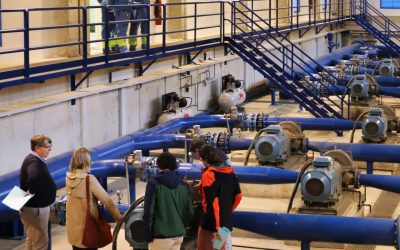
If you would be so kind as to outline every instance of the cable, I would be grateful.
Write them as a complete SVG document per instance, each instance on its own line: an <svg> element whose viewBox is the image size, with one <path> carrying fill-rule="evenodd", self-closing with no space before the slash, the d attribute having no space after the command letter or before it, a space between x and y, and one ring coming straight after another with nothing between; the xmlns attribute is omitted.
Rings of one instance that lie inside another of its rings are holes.
<svg viewBox="0 0 400 250"><path fill-rule="evenodd" d="M359 121L360 121L362 117L363 117L370 111L366 111L362 113L357 117L357 118L352 129L350 140L350 143L353 143L354 138L355 130Z"/></svg>
<svg viewBox="0 0 400 250"><path fill-rule="evenodd" d="M256 141L259 137L261 134L262 133L266 131L266 128L264 128L257 132L257 133L251 143L247 151L246 157L244 163L245 166L247 166L250 155L251 152L254 146Z"/></svg>
<svg viewBox="0 0 400 250"><path fill-rule="evenodd" d="M295 196L300 182L303 175L305 171L311 164L313 160L311 159L309 159L303 164L298 176L297 177L295 185L292 191L288 206L287 211L287 213L289 213L292 207L293 201Z"/></svg>
<svg viewBox="0 0 400 250"><path fill-rule="evenodd" d="M117 242L118 236L120 229L122 226L123 222L118 222L113 232L112 250L117 250ZM139 205L144 202L144 196L143 196L139 198L134 202L132 204L129 208L124 214L124 221L131 212Z"/></svg>

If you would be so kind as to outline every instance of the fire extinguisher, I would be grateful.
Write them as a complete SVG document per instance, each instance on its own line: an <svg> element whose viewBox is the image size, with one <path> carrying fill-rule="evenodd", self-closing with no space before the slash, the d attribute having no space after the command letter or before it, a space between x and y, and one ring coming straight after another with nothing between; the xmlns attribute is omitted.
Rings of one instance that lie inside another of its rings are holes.
<svg viewBox="0 0 400 250"><path fill-rule="evenodd" d="M155 24L158 25L162 25L162 4L161 6L162 0L156 0L156 5L154 10L155 20Z"/></svg>

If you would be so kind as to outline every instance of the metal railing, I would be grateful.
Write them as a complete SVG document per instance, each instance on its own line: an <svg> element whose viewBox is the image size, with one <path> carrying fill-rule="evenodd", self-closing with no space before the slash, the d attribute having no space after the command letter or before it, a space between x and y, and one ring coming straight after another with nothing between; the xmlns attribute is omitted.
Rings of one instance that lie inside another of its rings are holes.
<svg viewBox="0 0 400 250"><path fill-rule="evenodd" d="M0 50L0 66L0 88L26 83L37 82L52 78L86 72L104 68L155 59L223 45L223 37L231 34L232 28L224 26L223 17L230 8L225 8L226 2L222 1L209 1L203 2L168 3L158 4L137 4L125 6L90 6L20 9L0 9L0 15L12 15L16 23L21 23L19 27L7 28L0 30L3 41L3 46ZM328 0L323 11L318 11L322 5L316 5L310 8L304 5L296 8L300 11L295 11L293 6L280 7L278 0L246 0L246 4L251 7L250 10L244 10L252 15L251 10L260 15L266 11L271 14L258 22L274 23L274 30L293 30L347 20L350 16L345 15L348 11L344 4L334 7L332 0ZM104 13L108 13L108 10L117 7L131 7L133 11L144 7L149 17L156 7L162 9L162 14L160 18L152 17L143 19L120 21L110 21L106 14L105 22L97 22L90 19L91 13L103 9ZM93 37L89 35L91 29L104 27L107 35L110 26L124 23L154 22L161 19L163 25L150 27L148 34L127 35L122 37ZM139 38L146 37L148 49L116 54L111 54L110 42L121 39ZM43 24L35 25L35 15L59 15L66 12L71 14L71 23L65 23L54 25ZM50 43L47 38L42 42L36 41L37 33L50 38L60 33L60 29L70 34L63 40L59 38L59 42ZM94 54L90 53L90 46L97 43L105 43L104 53ZM41 54L50 54L52 59L63 59L58 61L45 62L47 58L40 59ZM72 51L70 55L56 57L60 50L65 51ZM5 67L5 64L10 62L10 56L14 61L12 67ZM337 16L333 17L331 12L333 8L338 9ZM7 36L18 36L12 41ZM184 9L184 11L175 11L178 9ZM260 3L265 5L260 7ZM254 26L254 22L249 24Z"/></svg>
<svg viewBox="0 0 400 250"><path fill-rule="evenodd" d="M283 35L283 34L276 30L274 31L278 36L271 35L270 32L274 28L264 20L256 13L252 13L252 10L243 3L239 2L233 7L236 11L232 11L233 18L230 18L236 22L226 19L234 28L233 38L238 37L244 40L247 39L251 42L254 42L256 48L262 49L262 52L268 57L264 59L270 58L277 62L276 69L283 73L288 79L296 82L301 79L307 86L305 90L309 95L319 99L320 97L324 98L335 107L339 108L341 115L343 115L343 107L345 103L348 107L347 101L341 96L337 95L340 104L338 104L322 91L322 93L319 88L323 88L328 89L328 86L330 79L338 79L327 71L325 75L320 75L322 80L317 80L309 71L313 72L315 70L315 66L310 66L309 63L324 68ZM272 47L274 51L265 47L262 43L265 43ZM313 83L318 81L321 87L317 88ZM325 107L333 113L336 112L329 107ZM309 76L310 81L304 78L305 75ZM243 19L249 20L246 23ZM250 16L251 14L252 18L246 18ZM266 26L265 30L262 25ZM240 10L237 6L241 6ZM244 25L241 29L240 25ZM239 29L239 33L235 31ZM319 93L318 96L314 93Z"/></svg>

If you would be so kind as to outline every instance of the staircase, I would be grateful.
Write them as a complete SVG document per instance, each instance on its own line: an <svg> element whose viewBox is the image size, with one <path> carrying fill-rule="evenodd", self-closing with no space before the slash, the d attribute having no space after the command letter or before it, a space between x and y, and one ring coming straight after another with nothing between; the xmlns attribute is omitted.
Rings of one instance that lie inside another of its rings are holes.
<svg viewBox="0 0 400 250"><path fill-rule="evenodd" d="M224 37L224 41L226 45L266 78L291 97L308 111L316 117L333 118L343 119L343 106L348 104L344 99L343 95L330 96L326 94L328 92L329 78L336 78L328 73L327 73L316 78L312 73L315 69L307 63L315 65L319 68L324 68L316 62L277 30L240 1L232 3L233 20L224 19L231 23L232 31L232 37Z"/></svg>
<svg viewBox="0 0 400 250"><path fill-rule="evenodd" d="M395 55L400 56L400 47L398 44L400 41L400 27L395 23L391 20L385 16L378 10L373 6L364 0L355 1L353 5L353 16L357 24L358 24L377 39L383 44L391 50Z"/></svg>

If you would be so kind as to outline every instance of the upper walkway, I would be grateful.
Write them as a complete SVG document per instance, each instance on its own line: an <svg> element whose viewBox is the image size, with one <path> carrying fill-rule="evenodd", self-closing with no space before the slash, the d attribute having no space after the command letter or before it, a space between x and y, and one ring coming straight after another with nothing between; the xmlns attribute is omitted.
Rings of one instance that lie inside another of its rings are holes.
<svg viewBox="0 0 400 250"><path fill-rule="evenodd" d="M146 37L148 49L116 54L110 54L109 44L113 41L121 38L112 37L101 38L101 31L103 24L108 27L125 21L110 21L106 18L105 23L101 21L101 8L112 10L118 6L73 6L41 8L11 9L0 9L4 21L1 31L2 45L0 49L0 88L8 87L28 83L38 83L48 79L83 73L89 73L95 70L134 63L149 61L148 66L139 73L141 74L159 58L177 55L184 55L188 64L195 59L203 50L224 45L224 37L231 37L233 15L231 2L221 1L198 1L192 2L153 4L136 4L122 7L133 10L143 9L149 13L150 18L126 21L131 23L149 22L150 30L148 34L128 35L123 39L137 38L140 46L140 37ZM340 23L352 19L352 9L351 4L355 0L325 0L320 4L295 6L286 4L278 0L249 0L244 2L255 13L259 16L265 17L265 21L273 28L272 33L288 34L298 30L299 38L312 29L317 34L327 25L332 29ZM247 10L243 10L249 16L253 15ZM106 47L103 54L103 43Z"/></svg>

